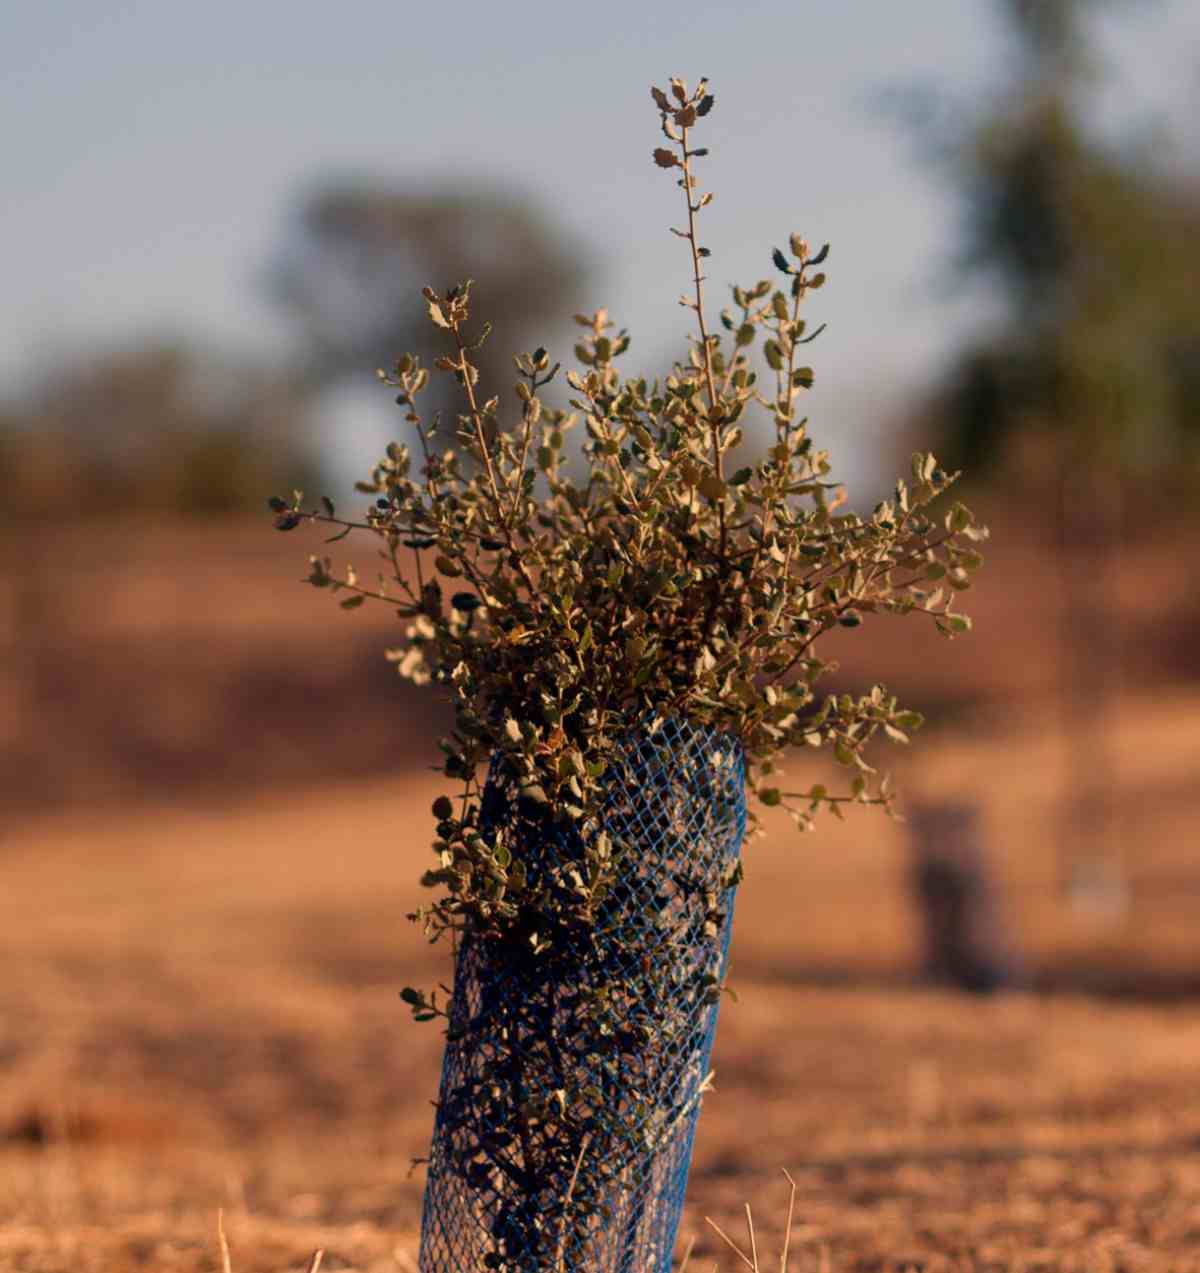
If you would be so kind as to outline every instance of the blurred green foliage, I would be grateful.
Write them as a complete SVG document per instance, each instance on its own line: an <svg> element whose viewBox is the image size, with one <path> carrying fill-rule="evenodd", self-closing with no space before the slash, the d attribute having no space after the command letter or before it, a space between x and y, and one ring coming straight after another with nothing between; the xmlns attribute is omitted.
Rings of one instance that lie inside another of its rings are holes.
<svg viewBox="0 0 1200 1273"><path fill-rule="evenodd" d="M965 201L968 269L985 272L1002 290L1008 305L1001 325L961 354L935 407L940 426L939 453L976 475L997 469L1020 434L1052 435L1065 463L1082 463L1112 472L1193 481L1200 473L1200 292L1194 286L1194 244L1200 229L1200 197L1163 171L1156 146L1102 140L1088 123L1099 87L1106 83L1087 36L1093 5L1077 0L1002 0L1017 47L1017 74L1012 89L956 137L950 148L952 173Z"/></svg>

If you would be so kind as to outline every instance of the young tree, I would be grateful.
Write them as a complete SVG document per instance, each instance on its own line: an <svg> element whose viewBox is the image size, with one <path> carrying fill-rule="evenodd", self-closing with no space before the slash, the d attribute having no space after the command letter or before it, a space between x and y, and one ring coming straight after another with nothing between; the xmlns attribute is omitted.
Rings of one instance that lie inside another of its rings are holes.
<svg viewBox="0 0 1200 1273"><path fill-rule="evenodd" d="M698 229L713 195L700 187L710 148L696 144L716 101L707 84L650 89L662 140L648 156L680 189L677 221L691 330L683 357L652 376L622 374L631 337L602 310L578 316L577 367L565 373L568 408L553 404L559 365L544 346L514 357L507 391L482 379L491 323L481 322L471 281L424 290L422 310L443 348L432 367L460 399L454 422L426 409L432 374L407 352L382 373L420 449L394 442L359 490L374 497L362 516L340 517L330 499L308 506L301 491L269 501L281 532L311 524L372 540L383 570L373 579L313 554L309 583L338 595L344 608L380 602L406 621L405 643L388 652L402 676L441 687L453 700L456 728L440 744L451 788L433 802L435 863L423 877L432 899L412 917L455 950L455 984L449 1000L411 987L402 993L418 1020L445 1020L447 1043L423 1221L422 1269L668 1271L696 1116L704 1091L745 828L758 825L744 793L809 829L818 811L893 802L893 788L864 755L873 740L904 743L922 721L878 684L862 696L818 694L825 636L884 614L919 615L948 638L971 629L956 603L979 565L985 531L962 504L930 509L957 479L930 454L913 455L911 475L868 514L851 513L800 408L810 386L808 301L824 286L827 255L795 232L770 253L775 275L731 290L733 303L710 328L704 288L709 250ZM846 790L784 778L783 756L827 749L845 774ZM774 439L759 462L736 467L742 429L757 417ZM584 432L581 473L566 463L571 428Z"/></svg>

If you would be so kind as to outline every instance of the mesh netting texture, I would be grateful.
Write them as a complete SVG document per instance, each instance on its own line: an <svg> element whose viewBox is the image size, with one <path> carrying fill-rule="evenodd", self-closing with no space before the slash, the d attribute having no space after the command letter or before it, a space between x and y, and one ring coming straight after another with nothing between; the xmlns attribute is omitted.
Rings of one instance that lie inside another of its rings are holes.
<svg viewBox="0 0 1200 1273"><path fill-rule="evenodd" d="M670 1273L700 1101L708 1069L732 923L733 894L746 817L743 754L734 739L711 728L669 719L625 745L606 773L604 828L619 859L617 882L600 904L591 925L542 934L549 947L465 939L459 949L424 1205L420 1255L421 1273L459 1273L483 1268L518 1273ZM566 890L578 885L584 846L574 828L548 823L542 810L520 798L494 762L484 794L480 825L488 835L500 827L526 867L529 889Z"/></svg>

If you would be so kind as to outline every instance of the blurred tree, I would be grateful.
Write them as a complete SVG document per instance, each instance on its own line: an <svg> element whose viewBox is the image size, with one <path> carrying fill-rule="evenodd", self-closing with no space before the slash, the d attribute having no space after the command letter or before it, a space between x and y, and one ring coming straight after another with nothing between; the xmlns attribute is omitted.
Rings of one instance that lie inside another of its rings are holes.
<svg viewBox="0 0 1200 1273"><path fill-rule="evenodd" d="M1200 341L1200 294L1190 283L1200 212L1196 192L1174 186L1158 171L1148 148L1103 143L1087 125L1089 94L1101 78L1087 38L1085 17L1098 0L1001 0L1017 42L1017 72L1012 90L951 147L955 178L964 197L967 267L988 272L1009 299L1005 321L960 357L938 404L944 458L977 477L1001 464L1017 436L1032 430L1053 433L1065 468L1134 476L1168 476L1173 483L1200 477L1200 378L1194 368Z"/></svg>
<svg viewBox="0 0 1200 1273"><path fill-rule="evenodd" d="M1194 246L1200 228L1200 199L1165 177L1149 147L1103 141L1090 121L1094 90L1103 78L1089 38L1088 22L1105 0L998 0L1016 42L1015 75L1010 90L952 139L948 152L965 211L966 268L987 274L1008 300L1001 325L962 353L934 405L940 457L978 481L1028 459L1052 477L1049 485L1027 472L1023 484L1057 509L1061 587L1068 604L1061 639L1063 720L1072 762L1062 832L1061 876L1069 897L1119 912L1126 902L1116 837L1116 773L1109 740L1109 709L1118 690L1121 655L1119 617L1113 603L1119 544L1127 532L1123 488L1152 477L1160 495L1151 517L1169 504L1162 494L1188 489L1200 475L1200 291L1192 285Z"/></svg>
<svg viewBox="0 0 1200 1273"><path fill-rule="evenodd" d="M302 431L303 402L289 381L275 373L237 364L164 343L93 356L53 368L0 407L0 520L15 521L70 518L138 512L215 514L263 507L264 494L301 474L317 480L316 462Z"/></svg>
<svg viewBox="0 0 1200 1273"><path fill-rule="evenodd" d="M509 350L548 342L548 329L573 310L585 308L580 252L545 222L535 207L519 196L488 188L465 186L413 193L367 179L325 186L303 200L286 240L267 269L268 291L300 329L304 344L302 365L309 382L321 388L351 375L372 376L377 367L390 367L402 352L422 353L429 344L429 323L419 289L429 285L441 290L466 278L475 279L475 295L485 299L499 334L478 352L482 383L487 394L502 393L515 381Z"/></svg>

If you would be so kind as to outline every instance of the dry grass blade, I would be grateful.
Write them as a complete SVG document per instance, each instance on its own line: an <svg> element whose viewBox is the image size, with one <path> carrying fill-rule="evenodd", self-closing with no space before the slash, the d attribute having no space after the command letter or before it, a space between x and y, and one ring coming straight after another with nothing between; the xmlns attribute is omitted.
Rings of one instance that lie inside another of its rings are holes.
<svg viewBox="0 0 1200 1273"><path fill-rule="evenodd" d="M780 1264L781 1273L787 1273L791 1237L797 1188L794 1180L786 1169L781 1170L790 1187L790 1191Z"/></svg>
<svg viewBox="0 0 1200 1273"><path fill-rule="evenodd" d="M746 1220L750 1245L752 1266L757 1273L759 1266L755 1232L750 1204L746 1203L745 1208Z"/></svg>
<svg viewBox="0 0 1200 1273"><path fill-rule="evenodd" d="M217 1231L222 1273L233 1273L230 1252L223 1221L223 1208L218 1208L217 1217ZM319 1273L325 1253L324 1248L318 1248L312 1255L306 1268L306 1273Z"/></svg>
<svg viewBox="0 0 1200 1273"><path fill-rule="evenodd" d="M748 1202L745 1206L745 1214L750 1250L749 1254L742 1250L725 1231L708 1216L706 1222L752 1273L762 1273L751 1206ZM797 1185L785 1168L782 1173L789 1185L789 1196L779 1268L781 1273L787 1273L790 1254L790 1241L794 1218ZM830 1273L828 1248L821 1247L819 1273ZM684 1273L692 1249L690 1245L679 1273Z"/></svg>
<svg viewBox="0 0 1200 1273"><path fill-rule="evenodd" d="M709 1217L705 1217L705 1221L714 1231L737 1256L746 1267L757 1273L754 1263L720 1227Z"/></svg>
<svg viewBox="0 0 1200 1273"><path fill-rule="evenodd" d="M219 1208L217 1214L217 1233L222 1265L222 1273L232 1273L232 1268L229 1248L223 1224L223 1209Z"/></svg>

